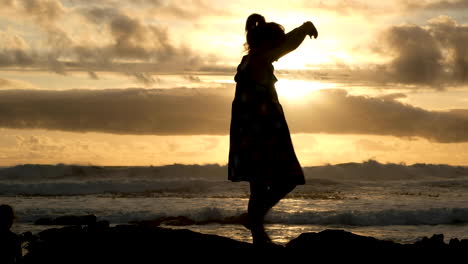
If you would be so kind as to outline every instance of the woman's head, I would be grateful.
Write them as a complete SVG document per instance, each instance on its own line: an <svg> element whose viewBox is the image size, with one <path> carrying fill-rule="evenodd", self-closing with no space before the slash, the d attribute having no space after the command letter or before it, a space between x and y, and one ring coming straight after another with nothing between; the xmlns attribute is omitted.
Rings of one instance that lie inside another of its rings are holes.
<svg viewBox="0 0 468 264"><path fill-rule="evenodd" d="M1 204L3 205L0 205L0 230L9 230L11 227L15 218L15 216L13 208L10 206L5 204Z"/></svg>
<svg viewBox="0 0 468 264"><path fill-rule="evenodd" d="M255 52L259 50L267 50L276 47L282 43L285 39L284 28L280 25L276 23L272 22L266 22L264 17L258 14L252 14L247 18L245 30L246 30L246 38L247 42L244 45L247 51L251 52Z"/></svg>

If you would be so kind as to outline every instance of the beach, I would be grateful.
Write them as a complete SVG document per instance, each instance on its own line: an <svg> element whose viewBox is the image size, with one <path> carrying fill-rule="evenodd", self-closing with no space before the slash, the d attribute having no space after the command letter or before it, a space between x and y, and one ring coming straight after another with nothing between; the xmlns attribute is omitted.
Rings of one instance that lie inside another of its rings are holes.
<svg viewBox="0 0 468 264"><path fill-rule="evenodd" d="M35 235L27 233L22 235L27 251L24 256L24 263L65 263L87 261L103 261L107 263L118 261L129 261L136 263L147 261L155 261L169 258L173 260L211 260L217 259L224 254L234 254L231 260L253 255L258 256L265 260L275 256L290 257L313 253L315 257L336 258L328 254L332 252L353 253L352 258L358 257L362 259L366 259L376 253L391 254L390 258L412 255L425 258L430 255L447 256L453 257L464 252L468 249L468 239L452 239L445 244L443 234L435 234L430 237L426 237L412 244L402 244L386 240L381 240L367 236L362 236L338 229L329 229L318 232L310 232L304 233L283 245L256 245L221 236L198 233L187 229L172 229L159 227L158 223L150 222L128 225L118 225L110 227L108 221L96 221L81 225L77 224L59 228L52 228L44 230Z"/></svg>
<svg viewBox="0 0 468 264"><path fill-rule="evenodd" d="M226 167L218 165L175 165L148 167L101 167L57 164L59 165L23 165L0 169L0 190L2 203L13 205L18 217L12 229L19 234L29 231L35 235L51 226L36 223L39 219L60 217L70 215L95 215L98 221L108 221L111 227L137 222L179 218L184 221L161 221L159 226L174 229L187 229L205 234L218 235L251 244L251 233L241 225L231 220L246 212L249 194L248 183L233 183L226 180ZM266 217L266 228L275 243L283 245L304 233L336 229L404 244L411 244L436 234L444 234L445 244L455 238L468 239L468 191L468 168L457 166L422 164L409 165L397 164L384 164L373 161L368 162L305 167L306 185L299 186L275 207Z"/></svg>

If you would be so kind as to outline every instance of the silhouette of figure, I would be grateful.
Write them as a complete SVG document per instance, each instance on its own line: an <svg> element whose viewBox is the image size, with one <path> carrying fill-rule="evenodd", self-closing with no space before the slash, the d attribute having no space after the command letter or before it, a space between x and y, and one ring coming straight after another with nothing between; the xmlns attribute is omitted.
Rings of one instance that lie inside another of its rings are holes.
<svg viewBox="0 0 468 264"><path fill-rule="evenodd" d="M0 263L10 264L11 263L20 263L22 258L21 242L18 236L10 230L15 218L13 208L8 205L2 204L0 207Z"/></svg>
<svg viewBox="0 0 468 264"><path fill-rule="evenodd" d="M274 69L272 63L298 47L307 35L317 37L318 33L312 22L308 21L286 34L282 26L273 22L266 22L264 17L258 14L251 14L246 21L246 50L248 54L243 57L235 75L236 87L235 96L232 105L230 132L230 143L228 169L228 179L235 182L240 181L250 181L250 197L248 205L248 213L241 216L245 227L251 230L254 245L274 245L264 229L264 218L268 211L297 186L305 183L304 175L293 148L288 126L274 86L277 79L273 73Z"/></svg>

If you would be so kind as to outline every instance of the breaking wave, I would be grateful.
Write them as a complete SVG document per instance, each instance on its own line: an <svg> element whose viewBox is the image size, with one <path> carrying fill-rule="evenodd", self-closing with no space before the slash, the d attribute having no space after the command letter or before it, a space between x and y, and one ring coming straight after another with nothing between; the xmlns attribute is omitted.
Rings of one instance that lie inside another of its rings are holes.
<svg viewBox="0 0 468 264"><path fill-rule="evenodd" d="M437 225L468 224L468 208L433 208L425 210L397 210L391 209L379 211L343 211L339 212L333 211L311 212L282 212L274 211L269 214L266 219L267 224L303 225L344 226L378 226L401 225ZM162 225L175 225L179 226L190 225L199 225L215 223L224 224L240 224L239 217L242 212L215 207L206 207L194 210L190 210L185 212L181 212L177 215L167 215L166 213L145 211L118 211L96 212L97 218L108 220L112 223L125 223L137 221L152 221ZM39 218L55 213L50 211L29 209L18 213L22 222L33 222Z"/></svg>

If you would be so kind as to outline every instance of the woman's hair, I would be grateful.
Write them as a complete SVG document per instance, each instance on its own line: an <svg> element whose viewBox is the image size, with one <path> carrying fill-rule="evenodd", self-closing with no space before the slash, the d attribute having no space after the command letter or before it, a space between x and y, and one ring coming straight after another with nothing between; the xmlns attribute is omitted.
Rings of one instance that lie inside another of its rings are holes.
<svg viewBox="0 0 468 264"><path fill-rule="evenodd" d="M285 39L284 27L279 24L272 22L266 22L264 17L258 14L251 14L247 19L245 28L246 32L246 43L244 44L245 50L249 52L264 49L268 49L273 48L277 46L282 43Z"/></svg>
<svg viewBox="0 0 468 264"><path fill-rule="evenodd" d="M15 216L13 208L10 206L5 204L1 204L3 205L0 205L0 230L8 230L12 225L15 218Z"/></svg>

